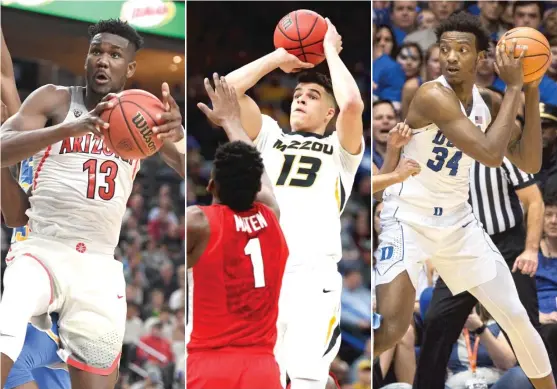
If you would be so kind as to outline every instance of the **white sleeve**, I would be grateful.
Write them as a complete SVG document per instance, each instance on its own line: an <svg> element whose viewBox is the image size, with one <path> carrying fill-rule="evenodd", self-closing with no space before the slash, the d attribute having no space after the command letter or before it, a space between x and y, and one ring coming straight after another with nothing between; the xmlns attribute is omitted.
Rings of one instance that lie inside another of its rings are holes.
<svg viewBox="0 0 557 389"><path fill-rule="evenodd" d="M340 166L340 172L342 176L348 175L349 176L354 177L361 163L365 149L365 142L363 136L361 139L361 148L358 154L352 154L345 150L340 143L336 130L331 136L332 143L334 148L334 155L336 163Z"/></svg>
<svg viewBox="0 0 557 389"><path fill-rule="evenodd" d="M282 132L281 128L278 124L274 119L267 115L262 114L262 126L260 131L256 138L254 139L254 143L258 151L263 152L265 148L272 145L279 137Z"/></svg>

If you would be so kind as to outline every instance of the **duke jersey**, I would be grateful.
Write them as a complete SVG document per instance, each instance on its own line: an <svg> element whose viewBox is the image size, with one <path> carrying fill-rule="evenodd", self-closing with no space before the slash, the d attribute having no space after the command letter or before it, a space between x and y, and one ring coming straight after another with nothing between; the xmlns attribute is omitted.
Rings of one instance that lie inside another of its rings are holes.
<svg viewBox="0 0 557 389"><path fill-rule="evenodd" d="M425 127L413 131L414 135L407 145L403 149L403 156L417 161L421 167L421 171L418 175L409 177L406 181L387 188L384 193L385 208L393 212L383 210L384 214L397 212L397 218L406 210L430 216L438 216L464 206L469 207L468 201L469 193L469 171L473 164L474 160L455 147L443 134L437 125L433 123ZM485 132L491 121L490 111L480 94L478 88L473 86L473 103L469 116L461 102L461 109L478 128ZM429 82L438 82L447 88L451 88L445 78L442 76L437 79Z"/></svg>
<svg viewBox="0 0 557 389"><path fill-rule="evenodd" d="M118 242L121 225L127 201L131 193L133 181L140 166L139 160L124 160L108 150L102 139L91 134L80 137L71 137L51 145L36 154L33 158L34 163L33 170L34 175L30 208L27 212L31 234L51 238L73 242L77 242L76 250L85 250L87 243L94 245L97 252L112 253ZM83 100L84 87L70 87L71 99L70 107L64 122L71 122L88 112Z"/></svg>
<svg viewBox="0 0 557 389"><path fill-rule="evenodd" d="M351 154L342 148L336 131L326 137L311 133L300 132L284 133L276 121L266 115L262 115L263 122L261 130L254 142L257 148L261 152L266 170L274 187L274 192L281 211L281 224L289 246L290 256L287 265L287 270L307 264L322 262L326 257L337 263L342 257L340 216L351 193L355 175L363 157L365 147L363 138L360 152L356 155Z"/></svg>
<svg viewBox="0 0 557 389"><path fill-rule="evenodd" d="M210 228L210 237L206 248L198 262L189 272L189 321L190 340L187 347L188 353L226 348L240 348L246 352L265 352L272 353L276 342L279 292L288 255L288 248L277 218L271 209L260 203L255 203L251 210L243 212L235 212L226 206L218 204L200 207L207 217Z"/></svg>

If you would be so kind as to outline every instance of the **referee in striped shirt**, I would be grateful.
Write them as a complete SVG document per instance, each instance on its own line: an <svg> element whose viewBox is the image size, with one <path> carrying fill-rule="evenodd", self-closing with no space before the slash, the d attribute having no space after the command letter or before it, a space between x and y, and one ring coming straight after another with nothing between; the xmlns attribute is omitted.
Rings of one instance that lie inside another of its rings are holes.
<svg viewBox="0 0 557 389"><path fill-rule="evenodd" d="M539 245L541 240L544 209L542 196L533 176L520 171L506 157L501 167L489 168L476 161L470 172L470 202L475 214L505 259L512 273L520 298L535 328L540 329L538 302L534 276L537 268ZM432 298L424 322L422 344L413 389L443 389L448 363L453 345L457 340L471 311L478 302L468 291L454 296L440 277L435 286ZM485 325L473 331L480 336L486 329ZM554 374L557 370L553 355L550 356Z"/></svg>

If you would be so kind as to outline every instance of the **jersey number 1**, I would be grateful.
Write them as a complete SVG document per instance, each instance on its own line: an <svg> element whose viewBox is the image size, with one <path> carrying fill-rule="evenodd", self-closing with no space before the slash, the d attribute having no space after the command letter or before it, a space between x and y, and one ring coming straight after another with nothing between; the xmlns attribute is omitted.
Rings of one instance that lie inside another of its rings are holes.
<svg viewBox="0 0 557 389"><path fill-rule="evenodd" d="M246 255L250 257L252 263L254 276L255 288L265 287L265 282L263 261L261 247L260 242L258 238L254 238L249 240L246 246L244 251Z"/></svg>
<svg viewBox="0 0 557 389"><path fill-rule="evenodd" d="M104 185L100 185L97 192L97 171L98 159L88 159L83 165L83 171L88 173L88 178L87 193L86 195L88 199L95 199L97 194L100 199L107 201L113 199L115 192L115 181L118 170L118 165L113 160L107 160L101 163L98 169L98 174L104 174Z"/></svg>

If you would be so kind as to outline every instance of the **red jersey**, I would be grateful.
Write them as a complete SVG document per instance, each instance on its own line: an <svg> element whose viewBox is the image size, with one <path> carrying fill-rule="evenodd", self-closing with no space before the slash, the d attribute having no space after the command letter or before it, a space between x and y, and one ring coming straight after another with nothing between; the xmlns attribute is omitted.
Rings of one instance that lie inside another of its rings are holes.
<svg viewBox="0 0 557 389"><path fill-rule="evenodd" d="M276 216L271 209L260 203L255 203L251 210L244 212L235 212L226 206L218 204L200 208L205 214L209 222L210 234L208 245L196 265L192 268L189 280L191 312L190 323L192 327L190 340L187 347L188 353L226 348L240 348L248 350L273 352L277 336L276 324L278 313L278 301L285 267L289 252L285 239Z"/></svg>

